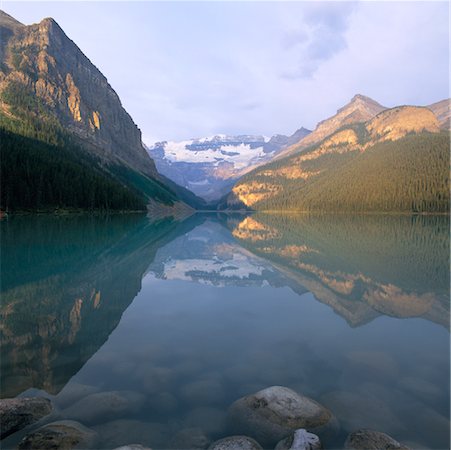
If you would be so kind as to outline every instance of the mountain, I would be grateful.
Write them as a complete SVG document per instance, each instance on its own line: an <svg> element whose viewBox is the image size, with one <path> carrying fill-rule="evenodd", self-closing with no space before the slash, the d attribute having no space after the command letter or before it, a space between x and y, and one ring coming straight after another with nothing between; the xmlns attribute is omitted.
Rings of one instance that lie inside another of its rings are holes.
<svg viewBox="0 0 451 450"><path fill-rule="evenodd" d="M305 137L311 131L301 128L295 132L292 136L276 135L269 139L262 136L246 135L232 136L220 135L177 142L169 141L159 142L148 148L149 153L155 161L158 171L176 183L188 189L208 201L213 201L218 199L230 190L236 180L245 173L255 167L271 160L284 148Z"/></svg>
<svg viewBox="0 0 451 450"><path fill-rule="evenodd" d="M344 126L356 123L365 122L371 119L386 108L374 100L361 94L357 94L352 98L350 102L338 110L335 115L318 123L314 131L307 136L303 137L294 143L289 147L279 154L279 157L286 156L309 146L314 145Z"/></svg>
<svg viewBox="0 0 451 450"><path fill-rule="evenodd" d="M451 99L444 99L444 100L437 102L427 106L436 116L441 128L446 130L450 130L451 126Z"/></svg>
<svg viewBox="0 0 451 450"><path fill-rule="evenodd" d="M2 182L2 208L11 209L50 207L71 207L111 209L144 209L148 200L171 206L179 200L174 191L164 184L141 141L141 132L121 104L120 99L105 77L70 39L53 19L48 18L27 27L0 10L0 122L2 141L6 142L8 151L2 167L2 175L10 174L16 183ZM128 203L119 201L113 206L108 198L118 196L115 191L128 198ZM41 168L48 177L25 169L30 165ZM65 174L67 179L61 180L52 176L55 170ZM64 185L70 179L72 189L78 193L66 192ZM20 191L26 186L30 187L29 191ZM110 187L106 193L103 183ZM35 192L40 192L39 198L35 198ZM57 154L57 163L52 159ZM85 205L81 199L88 199Z"/></svg>
<svg viewBox="0 0 451 450"><path fill-rule="evenodd" d="M443 212L449 210L449 134L440 131L440 124L433 112L425 107L401 106L382 110L370 120L342 125L337 129L341 121L329 119L321 123L316 130L298 143L296 149L291 148L290 154L258 168L248 173L238 181L220 206L228 208L248 208L260 210L377 211ZM336 117L346 112L341 119L350 121L350 116L364 118L364 110L369 116L378 108L376 104L365 101L374 108L358 109L351 113L347 107L353 103L363 103L359 98L354 97L350 104L340 110ZM316 142L315 135L326 137ZM307 140L312 143L307 147L303 142ZM326 130L332 130L330 134L325 136Z"/></svg>

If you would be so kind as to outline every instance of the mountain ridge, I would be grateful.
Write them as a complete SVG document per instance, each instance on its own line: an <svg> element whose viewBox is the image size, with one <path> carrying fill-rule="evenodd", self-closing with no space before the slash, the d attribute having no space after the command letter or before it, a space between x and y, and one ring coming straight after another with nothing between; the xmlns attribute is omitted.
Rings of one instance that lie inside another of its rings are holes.
<svg viewBox="0 0 451 450"><path fill-rule="evenodd" d="M399 106L381 111L368 121L348 124L338 129L320 141L283 157L279 157L245 175L234 186L231 194L222 200L220 207L265 210L272 209L337 211L342 210L377 210L448 211L449 177L446 172L449 162L449 136L440 131L440 124L435 114L428 107ZM374 177L379 175L379 183ZM372 192L368 191L371 182Z"/></svg>

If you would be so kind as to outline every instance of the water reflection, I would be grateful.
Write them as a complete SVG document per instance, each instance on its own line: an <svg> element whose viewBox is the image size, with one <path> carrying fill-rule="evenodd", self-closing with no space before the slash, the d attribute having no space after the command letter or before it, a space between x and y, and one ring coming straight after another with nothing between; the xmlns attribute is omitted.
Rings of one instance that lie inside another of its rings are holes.
<svg viewBox="0 0 451 450"><path fill-rule="evenodd" d="M16 218L2 224L1 337L2 348L1 369L2 398L14 396L30 388L38 388L52 394L57 394L66 383L103 344L119 322L123 313L141 289L141 280L157 249L196 223L187 224L180 228L176 223L169 219L150 224L143 216L115 216L111 217L84 217L56 218L52 217Z"/></svg>
<svg viewBox="0 0 451 450"><path fill-rule="evenodd" d="M236 432L227 423L227 408L238 398L271 385L284 385L313 398L332 410L340 424L336 435L322 442L328 448L340 448L347 433L363 426L381 430L416 448L446 448L449 444L449 219L445 217L346 217L198 214L181 223L168 220L152 223L139 216L49 218L18 218L2 223L2 323L2 396L22 394L43 395L29 388L44 389L58 407L59 418L77 420L99 432L102 448L114 448L134 441L153 448L184 448L186 440L208 442ZM4 448L14 448L19 438L14 435L2 442ZM109 402L119 398L124 409L108 408Z"/></svg>
<svg viewBox="0 0 451 450"><path fill-rule="evenodd" d="M353 327L367 323L382 314L398 318L421 317L449 328L449 218L445 216L294 216L279 216L268 214L261 214L243 218L223 217L241 245L269 261L284 274L312 292L318 300L329 305Z"/></svg>

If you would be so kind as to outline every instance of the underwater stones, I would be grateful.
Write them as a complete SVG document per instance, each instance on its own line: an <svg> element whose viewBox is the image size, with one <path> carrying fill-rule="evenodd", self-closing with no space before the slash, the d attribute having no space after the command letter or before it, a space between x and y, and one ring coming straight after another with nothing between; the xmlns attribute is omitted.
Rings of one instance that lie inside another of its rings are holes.
<svg viewBox="0 0 451 450"><path fill-rule="evenodd" d="M219 403L224 397L224 391L221 383L215 379L205 379L187 383L181 390L181 394L184 399L191 404L205 405Z"/></svg>
<svg viewBox="0 0 451 450"><path fill-rule="evenodd" d="M63 411L64 417L75 420L81 420L88 423L99 423L109 419L118 418L127 414L134 413L140 410L145 401L145 397L141 394L131 391L109 391L91 394L85 397Z"/></svg>
<svg viewBox="0 0 451 450"><path fill-rule="evenodd" d="M299 429L281 441L276 445L275 450L319 450L322 448L321 443L319 437L314 434L308 432L304 429Z"/></svg>
<svg viewBox="0 0 451 450"><path fill-rule="evenodd" d="M0 421L1 439L33 423L50 414L52 410L52 405L49 399L41 397L37 398L18 398L4 399L0 400Z"/></svg>
<svg viewBox="0 0 451 450"><path fill-rule="evenodd" d="M290 389L280 386L273 386L242 398L233 403L229 409L229 419L231 428L243 434L251 436L264 445L271 445L286 437L292 432L300 428L305 428L311 431L326 430L331 423L333 417L329 410L313 400L297 393Z"/></svg>
<svg viewBox="0 0 451 450"><path fill-rule="evenodd" d="M98 434L104 446L112 448L119 446L123 446L130 445L130 440L132 439L141 445L153 447L161 447L167 438L169 431L166 425L159 423L147 422L130 419L118 419L92 427Z"/></svg>
<svg viewBox="0 0 451 450"><path fill-rule="evenodd" d="M263 450L261 446L253 439L249 437L245 436L231 436L219 440L213 443L207 450Z"/></svg>
<svg viewBox="0 0 451 450"><path fill-rule="evenodd" d="M55 404L61 408L65 408L74 403L91 394L93 394L99 391L99 388L94 386L79 383L75 382L69 382L62 390L54 399Z"/></svg>
<svg viewBox="0 0 451 450"><path fill-rule="evenodd" d="M53 422L42 427L33 432L22 439L18 446L19 450L35 449L44 450L52 450L57 449L61 450L82 449L93 448L97 440L97 434L92 430L75 421L61 421Z"/></svg>
<svg viewBox="0 0 451 450"><path fill-rule="evenodd" d="M209 407L200 407L192 410L185 416L184 425L187 427L200 427L207 433L213 434L222 432L225 428L226 424L226 414L223 410L215 408Z"/></svg>
<svg viewBox="0 0 451 450"><path fill-rule="evenodd" d="M350 450L363 450L361 449L370 450L409 450L408 447L401 444L386 434L384 433L367 429L360 429L349 434L345 443L345 449Z"/></svg>
<svg viewBox="0 0 451 450"><path fill-rule="evenodd" d="M151 448L142 446L143 445L137 444L129 444L113 449L114 450L152 450Z"/></svg>
<svg viewBox="0 0 451 450"><path fill-rule="evenodd" d="M373 395L369 392L361 392L360 390L353 392L341 390L342 391L333 391L323 395L321 398L321 402L333 411L338 418L342 428L349 430L364 428L371 426L379 429L383 429L391 433L401 432L403 429L403 425L396 412L391 409L387 400L380 394L379 398Z"/></svg>
<svg viewBox="0 0 451 450"><path fill-rule="evenodd" d="M205 434L201 428L197 427L183 429L176 433L174 437L170 443L170 448L178 449L187 448L191 450L200 450L207 449L211 441Z"/></svg>

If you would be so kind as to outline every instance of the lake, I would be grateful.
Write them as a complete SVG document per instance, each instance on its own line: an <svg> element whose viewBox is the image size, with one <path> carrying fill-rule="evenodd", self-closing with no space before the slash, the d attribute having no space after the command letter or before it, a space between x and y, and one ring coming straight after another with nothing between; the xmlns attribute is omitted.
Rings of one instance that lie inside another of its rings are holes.
<svg viewBox="0 0 451 450"><path fill-rule="evenodd" d="M449 218L445 216L353 216L196 214L181 223L168 219L152 223L140 215L41 217L13 217L1 223L2 274L1 333L2 342L1 375L2 397L47 396L56 406L55 418L74 419L99 432L102 449L138 442L156 449L194 447L238 432L228 419L228 408L238 398L273 385L286 386L328 407L337 419L336 430L321 439L326 449L341 448L348 433L362 427L382 431L413 448L449 449L449 400L450 358L449 325ZM2 448L14 448L24 433L19 432L2 441Z"/></svg>

